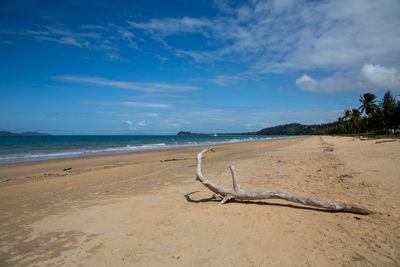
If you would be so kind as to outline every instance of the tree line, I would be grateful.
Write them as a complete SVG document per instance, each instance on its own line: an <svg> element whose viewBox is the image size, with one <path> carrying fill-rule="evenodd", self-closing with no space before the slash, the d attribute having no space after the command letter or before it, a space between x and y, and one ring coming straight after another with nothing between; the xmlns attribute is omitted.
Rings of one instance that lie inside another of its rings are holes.
<svg viewBox="0 0 400 267"><path fill-rule="evenodd" d="M335 126L326 128L326 134L356 134L360 133L377 134L399 134L400 130L400 101L395 99L400 95L393 96L389 90L384 95L381 101L377 101L377 97L371 93L366 93L360 96L359 100L361 105L358 108L348 109L344 111L342 116L337 119Z"/></svg>

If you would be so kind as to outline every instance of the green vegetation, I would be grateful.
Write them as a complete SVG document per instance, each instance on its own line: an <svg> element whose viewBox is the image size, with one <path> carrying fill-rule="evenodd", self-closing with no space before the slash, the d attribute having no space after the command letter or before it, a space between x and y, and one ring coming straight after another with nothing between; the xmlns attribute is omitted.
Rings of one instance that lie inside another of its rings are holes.
<svg viewBox="0 0 400 267"><path fill-rule="evenodd" d="M297 123L294 123L290 124L282 125L274 127L266 128L265 128L253 134L264 135L308 135L321 134L326 128L335 126L335 123L322 124L318 125L304 125Z"/></svg>
<svg viewBox="0 0 400 267"><path fill-rule="evenodd" d="M342 117L338 118L334 126L329 127L323 130L322 133L329 134L361 134L371 136L399 134L400 130L400 101L397 101L390 91L387 91L383 97L382 101L378 103L374 94L370 93L366 93L361 96L359 100L362 105L358 108L354 108L351 110L345 110Z"/></svg>
<svg viewBox="0 0 400 267"><path fill-rule="evenodd" d="M195 133L193 133L189 131L181 131L176 134L178 135L211 135L209 134Z"/></svg>
<svg viewBox="0 0 400 267"><path fill-rule="evenodd" d="M206 136L215 135L253 135L256 133L217 133L219 134L215 133L195 133L188 131L181 131L176 134L178 135L208 135Z"/></svg>

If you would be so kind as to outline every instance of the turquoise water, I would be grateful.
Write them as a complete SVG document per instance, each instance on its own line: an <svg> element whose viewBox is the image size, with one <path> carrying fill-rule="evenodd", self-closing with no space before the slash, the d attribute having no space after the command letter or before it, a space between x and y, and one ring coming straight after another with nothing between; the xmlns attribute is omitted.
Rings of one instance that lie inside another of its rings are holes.
<svg viewBox="0 0 400 267"><path fill-rule="evenodd" d="M40 160L56 158L63 158L87 155L119 153L148 150L153 150L193 146L205 146L217 144L242 142L285 138L285 136L262 136L258 135L252 136L223 135L219 136L206 135L192 136L162 135L147 135L137 136L129 135L123 136L120 135L116 136L0 136L0 164L5 163L9 163Z"/></svg>

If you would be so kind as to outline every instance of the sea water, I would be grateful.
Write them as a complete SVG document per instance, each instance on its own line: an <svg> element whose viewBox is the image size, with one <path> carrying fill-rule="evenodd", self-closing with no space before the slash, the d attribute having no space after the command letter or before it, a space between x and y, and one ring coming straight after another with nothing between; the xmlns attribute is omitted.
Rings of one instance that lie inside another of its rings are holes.
<svg viewBox="0 0 400 267"><path fill-rule="evenodd" d="M218 144L244 142L284 138L288 136L271 136L249 135L220 135L218 136L208 135L112 135L106 136L102 135L98 135L86 136L0 136L0 164L49 159L73 157L100 154L122 153L128 152L174 148L194 146L208 146Z"/></svg>

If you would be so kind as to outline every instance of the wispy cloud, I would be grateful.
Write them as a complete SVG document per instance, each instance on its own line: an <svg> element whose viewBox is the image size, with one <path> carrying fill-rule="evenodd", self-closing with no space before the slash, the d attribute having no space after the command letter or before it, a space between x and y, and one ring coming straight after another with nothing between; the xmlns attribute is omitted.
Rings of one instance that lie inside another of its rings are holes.
<svg viewBox="0 0 400 267"><path fill-rule="evenodd" d="M168 93L179 92L185 92L197 90L200 88L194 86L188 85L176 84L156 82L131 82L111 80L103 78L97 77L71 76L53 76L52 79L55 80L74 83L86 84L90 84L124 89L131 90L141 91L149 93L162 92Z"/></svg>
<svg viewBox="0 0 400 267"><path fill-rule="evenodd" d="M195 17L187 16L156 18L141 20L127 20L121 23L105 21L103 25L83 25L73 28L63 24L39 25L23 30L1 30L0 34L10 35L14 34L31 36L40 41L54 42L79 48L99 51L112 60L124 60L120 54L127 49L141 50L151 49L154 53L154 39L168 52L168 62L174 62L174 56L192 63L208 64L212 66L221 62L225 65L233 64L240 65L239 73L246 71L262 77L267 74L279 74L294 73L299 76L305 74L314 78L314 72L319 72L318 79L313 78L318 84L312 92L334 92L342 90L365 90L359 86L368 85L372 90L385 86L395 86L397 78L393 80L386 72L385 76L393 81L388 83L380 81L375 67L374 76L363 66L380 66L387 70L400 70L400 36L398 32L400 21L399 13L400 5L398 0L375 1L371 0L334 0L320 1L266 0L238 2L225 0L214 0L213 5L217 10L216 15L211 17ZM94 77L76 77L69 80L120 88L153 92L167 90L158 84L113 81ZM213 81L222 87L240 82L243 78L235 80L222 72ZM188 39L188 35L201 41L201 45L188 46L186 42L178 42L178 38ZM185 92L195 88L185 88L179 85L168 85L172 91L179 88ZM152 54L165 64L167 57ZM301 89L307 90L303 82ZM330 90L318 86L322 84Z"/></svg>
<svg viewBox="0 0 400 267"><path fill-rule="evenodd" d="M192 17L151 19L146 22L127 22L131 27L145 32L155 39L160 41L178 57L186 57L200 63L209 63L229 59L240 63L242 67L259 74L316 71L324 72L324 85L329 87L330 93L344 89L339 86L354 84L345 89L355 90L360 89L359 85L365 83L365 73L361 76L359 70L366 64L377 64L387 69L400 69L400 36L398 32L400 21L398 14L400 7L400 1L390 0L384 2L351 0L311 1L251 1L235 6L229 5L228 1L219 0L213 2L222 13L214 18L198 18ZM214 45L191 50L183 49L166 37L183 35L184 34L199 34ZM379 86L370 80L369 86ZM220 84L224 85L223 80L219 79ZM335 82L338 77L342 82ZM321 89L313 92L326 91Z"/></svg>
<svg viewBox="0 0 400 267"><path fill-rule="evenodd" d="M120 26L113 24L109 24L109 28L105 28L109 30L108 33L109 35L111 31L116 32L122 40L126 41L129 45L131 47L136 49L138 48L137 44L134 40L134 36L133 32L126 28L127 27Z"/></svg>
<svg viewBox="0 0 400 267"><path fill-rule="evenodd" d="M74 32L68 29L64 26L58 26L60 27L52 26L45 26L39 30L32 30L28 29L21 32L15 32L24 35L29 35L34 36L37 40L44 41L52 41L60 43L65 44L81 47L91 48L95 48L97 46L92 42L100 38L100 34L95 32Z"/></svg>
<svg viewBox="0 0 400 267"><path fill-rule="evenodd" d="M99 51L112 60L120 59L120 56L116 52L120 50L122 45L126 45L137 50L137 45L134 39L134 34L130 31L128 27L120 26L113 24L108 24L104 26L100 25L84 25L77 29L73 30L63 24L55 24L53 25L36 25L36 29L30 29L7 31L1 31L0 34L14 35L31 36L38 41L44 41L51 42Z"/></svg>
<svg viewBox="0 0 400 267"><path fill-rule="evenodd" d="M255 75L251 72L247 71L245 72L241 72L233 74L220 74L216 75L211 79L209 79L209 82L214 83L220 86L221 87L235 85L242 82L257 81L261 79L261 75Z"/></svg>
<svg viewBox="0 0 400 267"><path fill-rule="evenodd" d="M160 60L161 63L165 63L168 59L168 58L158 55L155 55L155 57L159 60Z"/></svg>
<svg viewBox="0 0 400 267"><path fill-rule="evenodd" d="M206 34L206 30L211 27L211 21L206 18L195 18L184 16L186 17L180 18L152 19L147 22L139 22L129 21L128 23L131 28L135 28L144 30L157 36L164 37L170 35L186 33L200 33Z"/></svg>
<svg viewBox="0 0 400 267"><path fill-rule="evenodd" d="M129 101L124 101L114 102L108 101L110 102L104 101L93 101L90 100L86 101L82 101L78 103L83 104L93 105L110 106L124 106L129 107L148 108L161 108L163 109L170 108L170 105L157 103L148 103Z"/></svg>

